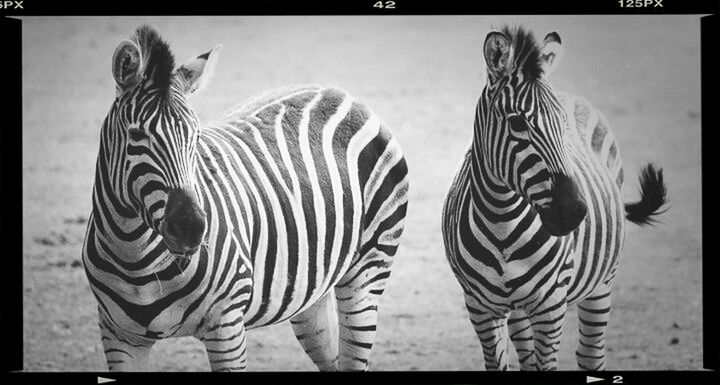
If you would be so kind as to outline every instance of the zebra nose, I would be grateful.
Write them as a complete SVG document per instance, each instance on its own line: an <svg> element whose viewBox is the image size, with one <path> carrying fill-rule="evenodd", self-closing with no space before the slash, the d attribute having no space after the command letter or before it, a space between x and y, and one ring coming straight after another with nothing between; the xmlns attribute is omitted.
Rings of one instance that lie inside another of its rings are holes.
<svg viewBox="0 0 720 385"><path fill-rule="evenodd" d="M172 251L183 252L197 248L201 242L206 228L205 212L200 208L195 192L188 188L178 188L169 191L166 207L165 216L161 229L161 233L167 245Z"/></svg>

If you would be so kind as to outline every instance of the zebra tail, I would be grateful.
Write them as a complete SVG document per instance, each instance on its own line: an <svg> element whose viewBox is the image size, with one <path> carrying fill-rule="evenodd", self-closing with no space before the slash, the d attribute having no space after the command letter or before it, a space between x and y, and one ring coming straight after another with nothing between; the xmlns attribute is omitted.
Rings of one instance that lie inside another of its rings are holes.
<svg viewBox="0 0 720 385"><path fill-rule="evenodd" d="M640 200L636 202L625 204L626 218L632 222L639 225L652 225L658 220L653 217L663 213L668 209L664 207L667 203L667 190L663 180L663 176L662 167L656 170L653 164L649 163L641 170L640 181Z"/></svg>

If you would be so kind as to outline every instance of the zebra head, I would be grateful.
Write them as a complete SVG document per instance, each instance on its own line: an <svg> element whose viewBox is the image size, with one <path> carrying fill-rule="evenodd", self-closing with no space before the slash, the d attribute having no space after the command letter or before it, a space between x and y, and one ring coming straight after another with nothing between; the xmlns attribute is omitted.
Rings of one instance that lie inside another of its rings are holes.
<svg viewBox="0 0 720 385"><path fill-rule="evenodd" d="M567 115L559 99L548 80L548 76L558 64L562 51L560 36L555 32L548 34L541 45L537 43L533 35L522 28L505 27L500 31L492 31L487 35L484 45L484 54L488 70L488 83L484 91L481 105L484 122L481 136L484 148L486 165L494 177L519 194L538 212L541 220L550 233L557 236L568 234L581 223L587 212L586 202L578 186L566 149Z"/></svg>
<svg viewBox="0 0 720 385"><path fill-rule="evenodd" d="M139 27L130 40L122 40L115 50L112 60L112 74L116 84L116 99L106 121L103 140L108 151L112 153L109 170L114 192L121 204L162 237L168 249L173 253L190 255L196 252L204 236L206 221L196 179L196 148L200 134L199 119L186 100L190 94L204 86L211 74L222 46L189 60L177 68L168 46L150 26Z"/></svg>

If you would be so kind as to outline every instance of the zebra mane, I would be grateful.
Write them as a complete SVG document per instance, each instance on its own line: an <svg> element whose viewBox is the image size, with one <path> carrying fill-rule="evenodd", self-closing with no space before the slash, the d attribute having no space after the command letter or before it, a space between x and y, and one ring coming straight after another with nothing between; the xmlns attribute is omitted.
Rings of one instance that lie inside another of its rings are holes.
<svg viewBox="0 0 720 385"><path fill-rule="evenodd" d="M168 90L172 72L175 66L175 62L174 57L168 45L160 36L156 30L149 25L145 24L137 28L134 34L133 39L140 48L144 62L144 69L143 74L146 79L152 79L153 83L162 89Z"/></svg>
<svg viewBox="0 0 720 385"><path fill-rule="evenodd" d="M540 57L542 48L538 43L532 31L528 31L522 26L515 26L503 25L499 30L510 39L513 45L515 59L515 63L522 66L520 69L526 76L536 78L540 77L543 73Z"/></svg>

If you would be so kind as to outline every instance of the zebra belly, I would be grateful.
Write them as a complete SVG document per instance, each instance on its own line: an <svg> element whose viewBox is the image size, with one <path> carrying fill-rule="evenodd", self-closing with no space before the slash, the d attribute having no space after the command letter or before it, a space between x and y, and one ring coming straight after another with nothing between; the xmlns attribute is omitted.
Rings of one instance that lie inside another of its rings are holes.
<svg viewBox="0 0 720 385"><path fill-rule="evenodd" d="M337 260L337 265L332 266L328 271L318 273L317 277L319 284L307 292L304 286L291 286L287 284L287 280L283 280L283 284L274 285L269 294L265 296L258 292L258 287L252 290L260 295L253 295L245 314L245 327L249 329L275 324L285 321L300 313L314 304L326 295L332 295L332 289L347 270L357 251ZM298 266L298 273L305 276L308 266ZM271 274L265 278L272 278Z"/></svg>
<svg viewBox="0 0 720 385"><path fill-rule="evenodd" d="M232 229L232 239L238 246L229 251L227 247L221 254L228 253L227 258L236 260L239 265L252 266L251 282L246 290L252 293L245 307L244 322L247 329L278 323L288 319L317 302L340 280L349 266L359 247L361 216L362 206L354 206L352 211L340 209L334 211L332 216L319 209L317 213L312 205L305 205L297 195L289 194L265 209L261 203L246 212L254 219L245 226L243 218L236 218L239 228ZM347 243L349 247L346 251L340 246L343 240L356 239L354 244ZM271 197L263 197L258 202L273 202ZM222 239L216 239L215 243L224 243ZM347 194L359 194L359 190ZM237 269L233 263L231 271ZM308 187L301 185L301 190Z"/></svg>

